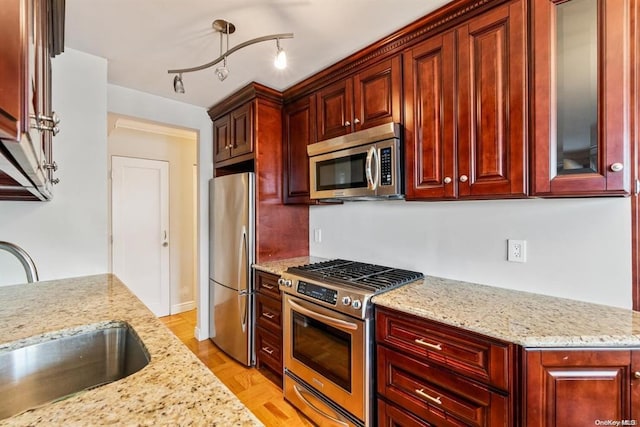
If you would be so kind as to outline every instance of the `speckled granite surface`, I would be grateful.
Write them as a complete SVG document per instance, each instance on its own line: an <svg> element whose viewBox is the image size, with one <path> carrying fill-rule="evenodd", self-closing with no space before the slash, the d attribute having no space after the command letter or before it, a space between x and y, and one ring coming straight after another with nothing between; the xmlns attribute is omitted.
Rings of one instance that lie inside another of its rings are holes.
<svg viewBox="0 0 640 427"><path fill-rule="evenodd" d="M527 347L575 347L640 346L640 313L629 310L565 299L433 277L427 278L374 297L373 302L377 305L392 308L517 344Z"/></svg>
<svg viewBox="0 0 640 427"><path fill-rule="evenodd" d="M305 257L301 257L278 260L258 263L254 264L253 266L256 270L260 270L266 272L278 275L280 275L284 272L290 267L313 263L317 262L326 261L326 258L316 257L311 257L307 256Z"/></svg>
<svg viewBox="0 0 640 427"><path fill-rule="evenodd" d="M24 285L0 287L0 352L42 340L90 329L114 320L128 322L137 333L151 355L151 362L140 371L119 381L77 394L67 399L0 421L0 425L24 426L28 425L85 426L106 425L149 426L156 425L258 426L262 425L246 407L114 276L100 275Z"/></svg>

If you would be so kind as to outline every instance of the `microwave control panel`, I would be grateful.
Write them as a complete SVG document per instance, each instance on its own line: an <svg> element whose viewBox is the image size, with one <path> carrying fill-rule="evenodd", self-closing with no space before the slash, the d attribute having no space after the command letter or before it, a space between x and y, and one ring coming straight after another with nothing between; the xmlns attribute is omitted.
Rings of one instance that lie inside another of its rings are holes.
<svg viewBox="0 0 640 427"><path fill-rule="evenodd" d="M392 185L392 167L393 163L392 152L392 147L386 147L381 149L380 150L380 168L381 170L380 185L384 186L388 186Z"/></svg>

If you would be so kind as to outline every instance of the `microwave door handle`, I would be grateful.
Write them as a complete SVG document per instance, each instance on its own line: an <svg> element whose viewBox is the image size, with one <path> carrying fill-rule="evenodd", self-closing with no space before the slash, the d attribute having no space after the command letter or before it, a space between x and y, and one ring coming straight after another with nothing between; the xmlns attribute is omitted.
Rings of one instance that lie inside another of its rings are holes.
<svg viewBox="0 0 640 427"><path fill-rule="evenodd" d="M380 172L380 161L378 149L376 147L372 147L374 160L372 163L375 168L375 177L373 180L373 190L377 189L378 184L379 186Z"/></svg>
<svg viewBox="0 0 640 427"><path fill-rule="evenodd" d="M377 151L375 146L369 149L367 153L365 169L366 177L369 190L375 190L377 186L377 180L374 180L372 174L372 164L375 156L377 158Z"/></svg>
<svg viewBox="0 0 640 427"><path fill-rule="evenodd" d="M357 324L337 319L315 312L304 307L292 300L288 299L288 303L297 311L309 317L322 322L326 323L339 329L346 330L357 330L358 326Z"/></svg>

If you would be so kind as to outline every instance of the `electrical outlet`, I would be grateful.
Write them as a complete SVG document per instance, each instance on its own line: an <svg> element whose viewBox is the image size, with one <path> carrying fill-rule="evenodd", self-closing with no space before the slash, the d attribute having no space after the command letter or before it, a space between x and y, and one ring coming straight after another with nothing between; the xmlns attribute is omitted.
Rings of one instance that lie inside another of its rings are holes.
<svg viewBox="0 0 640 427"><path fill-rule="evenodd" d="M314 242L319 243L321 243L322 239L322 230L319 228L315 228L314 231Z"/></svg>
<svg viewBox="0 0 640 427"><path fill-rule="evenodd" d="M526 240L521 240L507 239L508 247L507 260L513 262L519 262L523 263L526 262Z"/></svg>

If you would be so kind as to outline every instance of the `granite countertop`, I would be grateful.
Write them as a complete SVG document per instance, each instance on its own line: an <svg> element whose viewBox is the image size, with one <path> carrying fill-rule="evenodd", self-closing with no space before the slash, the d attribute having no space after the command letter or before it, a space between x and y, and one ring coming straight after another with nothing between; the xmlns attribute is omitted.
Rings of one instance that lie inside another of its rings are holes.
<svg viewBox="0 0 640 427"><path fill-rule="evenodd" d="M304 256L306 257L300 257L271 261L256 263L252 265L254 269L277 275L282 275L289 267L293 267L312 263L326 261L328 258Z"/></svg>
<svg viewBox="0 0 640 427"><path fill-rule="evenodd" d="M96 328L113 321L123 321L131 325L146 347L151 357L150 363L140 371L115 382L76 394L69 398L0 421L0 425L61 425L70 426L83 425L197 425L220 426L258 426L262 425L252 413L164 325L113 275L98 275L24 285L0 287L0 353L29 344Z"/></svg>
<svg viewBox="0 0 640 427"><path fill-rule="evenodd" d="M553 347L640 347L640 312L578 301L434 277L424 279L376 296L372 300L376 305L387 307L483 334L487 336L528 347L544 348Z"/></svg>

